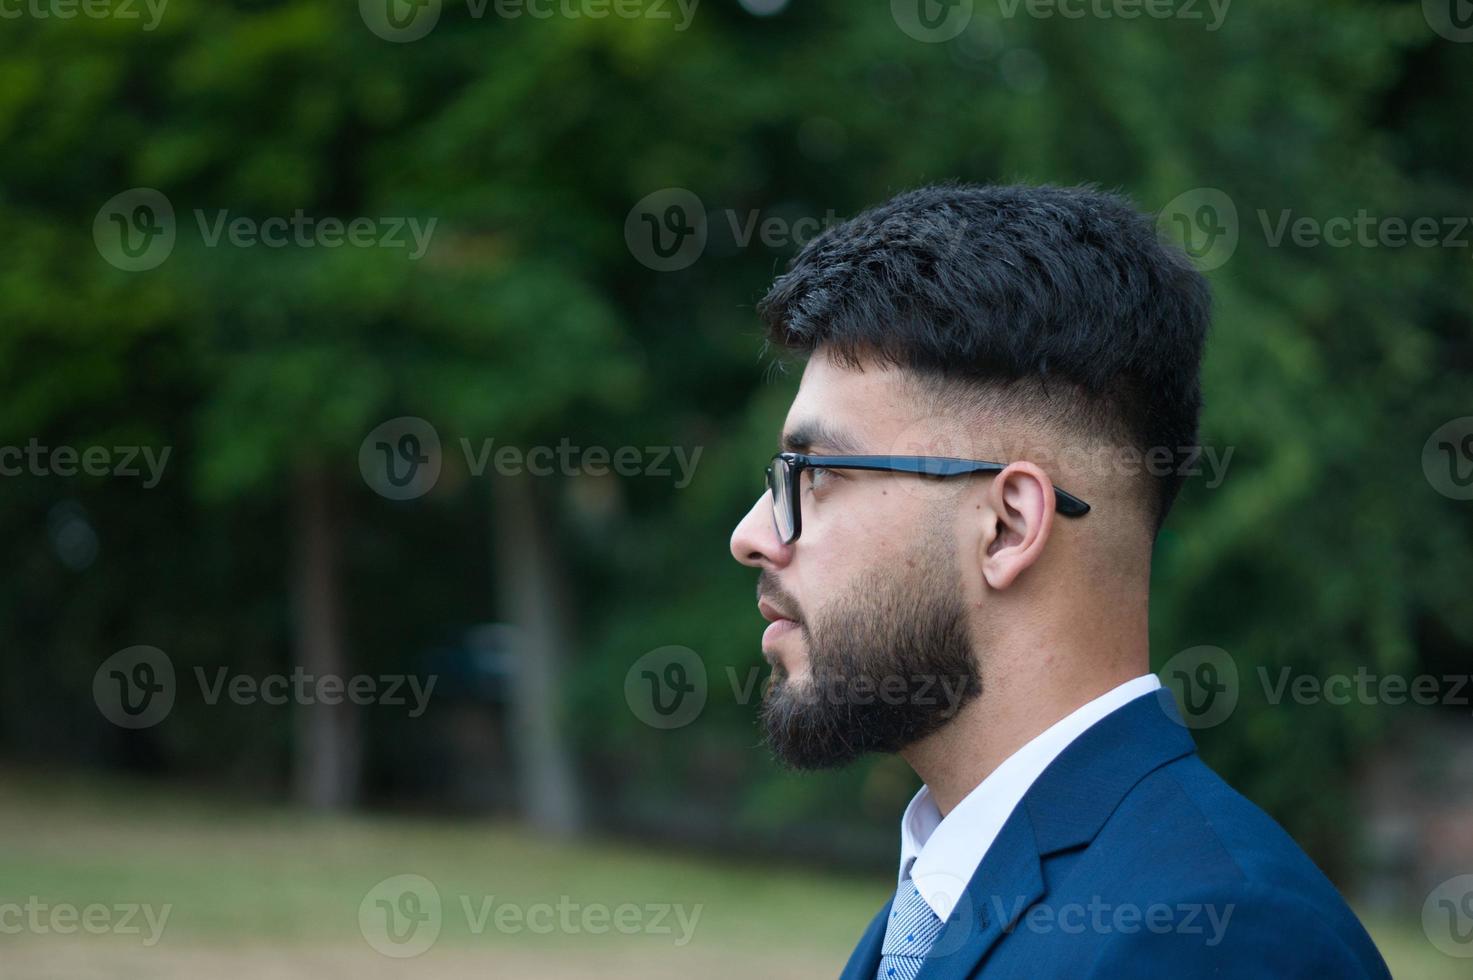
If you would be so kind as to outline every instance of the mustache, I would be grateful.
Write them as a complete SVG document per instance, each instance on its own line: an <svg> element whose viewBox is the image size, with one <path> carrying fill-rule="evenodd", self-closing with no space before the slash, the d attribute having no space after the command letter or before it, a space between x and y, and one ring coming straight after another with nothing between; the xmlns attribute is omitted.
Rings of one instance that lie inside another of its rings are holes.
<svg viewBox="0 0 1473 980"><path fill-rule="evenodd" d="M802 623L804 621L798 604L794 598L779 585L774 575L769 570L763 570L759 574L756 586L756 597L758 601L765 600L786 618Z"/></svg>

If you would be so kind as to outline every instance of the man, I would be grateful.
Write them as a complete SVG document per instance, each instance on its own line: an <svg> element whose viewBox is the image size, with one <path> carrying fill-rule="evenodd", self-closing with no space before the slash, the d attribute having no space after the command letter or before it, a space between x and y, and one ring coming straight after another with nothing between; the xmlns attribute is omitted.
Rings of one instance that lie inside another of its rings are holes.
<svg viewBox="0 0 1473 980"><path fill-rule="evenodd" d="M1149 669L1147 634L1151 550L1197 436L1200 364L1211 305L1204 280L1124 199L1084 188L942 186L913 191L811 240L758 307L773 344L808 357L762 497L733 532L731 553L757 570L764 653L773 669L761 716L773 753L794 768L838 767L867 752L899 753L925 782L902 817L898 890L861 938L842 976L867 980L952 980L964 977L1388 977L1383 960L1342 897L1283 830L1202 764L1172 701Z"/></svg>

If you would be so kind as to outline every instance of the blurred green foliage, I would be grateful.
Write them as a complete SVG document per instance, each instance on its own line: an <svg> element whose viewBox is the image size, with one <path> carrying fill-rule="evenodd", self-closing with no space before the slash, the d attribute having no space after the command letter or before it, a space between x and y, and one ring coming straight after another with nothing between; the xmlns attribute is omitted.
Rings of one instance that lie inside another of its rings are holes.
<svg viewBox="0 0 1473 980"><path fill-rule="evenodd" d="M1230 723L1199 736L1207 758L1332 863L1353 837L1343 806L1356 756L1389 721L1374 708L1270 707L1257 692L1256 667L1317 673L1432 670L1467 660L1470 510L1429 486L1419 456L1431 431L1470 410L1470 248L1272 247L1263 226L1280 216L1473 215L1472 138L1454 106L1473 78L1472 48L1436 36L1416 3L1294 1L1231 8L1217 31L1196 20L1026 18L983 3L960 38L925 44L900 31L885 4L798 0L771 18L707 0L684 32L656 19L480 18L449 2L428 38L393 45L368 30L353 3L174 0L151 32L123 20L18 18L0 36L0 216L12 248L0 271L0 444L172 446L171 468L156 489L118 478L8 476L0 480L0 526L10 558L0 570L0 745L15 758L162 769L279 790L290 725L282 712L181 704L166 727L128 736L106 725L89 700L92 671L112 651L139 642L165 648L180 668L288 669L291 475L304 465L326 468L343 490L345 627L360 670L395 668L461 626L495 617L485 483L457 464L456 442L703 447L695 480L548 478L538 488L554 512L577 617L567 703L591 788L607 823L667 829L680 819L757 841L803 826L812 841L890 839L914 778L893 759L802 780L777 771L759 747L751 705L736 695L760 663L751 574L728 559L725 538L755 496L793 385L766 368L752 307L797 245L737 244L726 218L846 216L913 185L945 179L1098 182L1155 209L1199 186L1221 189L1237 204L1240 244L1211 276L1218 310L1206 365L1205 443L1235 451L1221 487L1190 483L1159 544L1153 610L1155 664L1197 643L1228 649L1245 675L1243 702ZM415 216L438 221L431 249L417 262L390 248L208 248L194 211L245 216ZM400 414L430 419L447 447L445 475L429 497L397 504L374 495L357 473L358 444L378 423ZM624 671L643 652L673 643L694 648L708 665L711 701L698 723L673 733L645 728L622 699ZM688 269L655 273L630 254L622 229L634 202L667 186L692 190L713 214L706 253ZM178 215L175 252L157 269L130 274L102 260L90 234L100 206L138 186L162 190ZM409 792L402 722L369 711L369 785L381 799ZM72 568L57 541L79 519L97 536L96 559Z"/></svg>

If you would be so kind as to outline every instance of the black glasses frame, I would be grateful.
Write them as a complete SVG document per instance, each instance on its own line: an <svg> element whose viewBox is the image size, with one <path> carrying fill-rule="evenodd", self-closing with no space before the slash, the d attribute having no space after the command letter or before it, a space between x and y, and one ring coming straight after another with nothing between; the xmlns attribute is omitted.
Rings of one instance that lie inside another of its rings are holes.
<svg viewBox="0 0 1473 980"><path fill-rule="evenodd" d="M772 505L774 526L783 544L789 544L798 539L802 529L799 485L802 470L812 468L900 472L935 477L948 477L979 473L996 473L1006 468L1006 463L931 456L858 455L818 455L790 452L775 453L765 472ZM1079 517L1090 512L1090 506L1079 498L1055 486L1056 509L1062 516ZM784 516L792 526L786 534L783 525Z"/></svg>

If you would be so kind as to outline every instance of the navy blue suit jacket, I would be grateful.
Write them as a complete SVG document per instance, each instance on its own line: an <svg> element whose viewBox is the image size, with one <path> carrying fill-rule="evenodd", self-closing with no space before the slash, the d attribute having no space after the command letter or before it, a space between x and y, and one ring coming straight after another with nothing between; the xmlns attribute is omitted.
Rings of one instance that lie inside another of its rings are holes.
<svg viewBox="0 0 1473 980"><path fill-rule="evenodd" d="M918 980L1018 978L1312 978L1320 980L1390 977L1371 939L1335 888L1278 824L1226 784L1202 762L1166 688L1128 703L1080 735L1035 781L992 844L925 961ZM873 920L844 969L842 980L875 980L889 904Z"/></svg>

